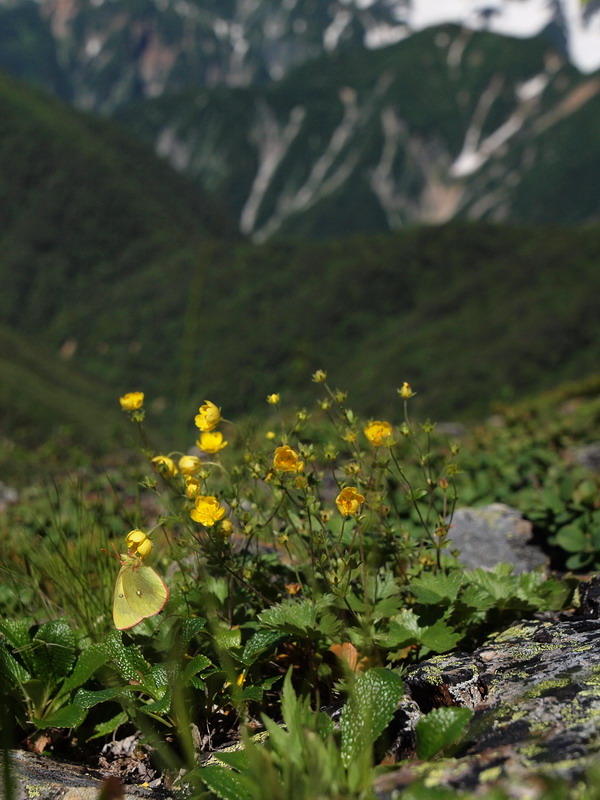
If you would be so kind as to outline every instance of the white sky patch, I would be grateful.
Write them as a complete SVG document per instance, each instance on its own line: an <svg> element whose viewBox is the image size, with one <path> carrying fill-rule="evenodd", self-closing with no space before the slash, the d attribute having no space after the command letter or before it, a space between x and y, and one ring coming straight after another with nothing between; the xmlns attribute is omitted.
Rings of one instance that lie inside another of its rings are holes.
<svg viewBox="0 0 600 800"><path fill-rule="evenodd" d="M550 0L396 0L395 15L398 19L407 23L411 32L446 23L457 23L476 30L485 29L498 34L526 38L539 34L554 19L554 12ZM595 12L589 19L585 19L585 7L581 0L559 0L562 11L566 18L569 58L581 72L590 73L600 68L600 11Z"/></svg>

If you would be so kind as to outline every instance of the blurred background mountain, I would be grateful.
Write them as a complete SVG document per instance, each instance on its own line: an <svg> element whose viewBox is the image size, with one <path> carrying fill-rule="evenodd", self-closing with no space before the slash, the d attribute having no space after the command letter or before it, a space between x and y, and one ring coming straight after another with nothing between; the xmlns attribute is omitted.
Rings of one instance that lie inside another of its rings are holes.
<svg viewBox="0 0 600 800"><path fill-rule="evenodd" d="M145 389L156 425L185 420L206 396L224 407L229 417L259 409L267 392L281 390L301 403L310 395L309 373L323 367L365 413L383 413L394 401L395 387L407 379L418 386L423 412L446 418L482 414L495 402L597 371L600 333L596 302L600 287L600 0L330 0L38 0L0 0L0 221L0 337L1 341L0 422L9 435L35 439L65 422L90 442L105 438L119 423L108 410L124 390Z"/></svg>

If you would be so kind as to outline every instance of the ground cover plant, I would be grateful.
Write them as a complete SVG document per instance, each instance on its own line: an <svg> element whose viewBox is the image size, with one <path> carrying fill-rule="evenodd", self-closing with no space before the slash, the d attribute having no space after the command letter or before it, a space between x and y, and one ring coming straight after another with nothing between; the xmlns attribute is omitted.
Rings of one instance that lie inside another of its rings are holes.
<svg viewBox="0 0 600 800"><path fill-rule="evenodd" d="M405 667L429 655L469 648L517 618L570 605L576 582L568 570L596 568L598 477L565 457L569 449L589 440L599 421L598 381L571 387L520 408L505 409L502 419L461 439L440 434L432 422L414 419L415 392L407 382L398 388L396 412L388 419L364 419L353 411L347 394L332 387L321 369L312 375L317 397L314 407L292 410L277 393L267 395L263 416L235 424L214 401L201 402L181 451L155 450L145 428L144 393L135 390L122 396L119 403L140 436L141 456L62 476L50 490L32 487L6 512L2 528L0 611L0 662L3 733L35 750L95 760L127 781L182 788L194 797L251 798L371 798L374 775L394 759L389 727L402 692ZM451 543L452 514L458 504L514 499L535 522L562 577L539 571L516 575L504 564L491 571L464 570ZM428 761L448 752L468 729L470 710L447 707L426 714L417 727L417 757ZM136 758L111 759L111 743L132 736L140 747ZM413 787L411 797L427 797L427 787ZM558 784L547 789L560 798L566 790Z"/></svg>

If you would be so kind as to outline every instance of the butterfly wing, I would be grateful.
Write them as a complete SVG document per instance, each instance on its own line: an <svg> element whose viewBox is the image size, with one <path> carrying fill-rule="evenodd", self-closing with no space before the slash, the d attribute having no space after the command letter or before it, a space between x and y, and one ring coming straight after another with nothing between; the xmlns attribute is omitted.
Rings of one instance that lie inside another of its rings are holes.
<svg viewBox="0 0 600 800"><path fill-rule="evenodd" d="M131 628L146 618L156 615L162 610L168 599L168 589L166 585L154 569L141 563L124 565L119 572L116 582L113 603L113 617L116 628L121 630Z"/></svg>

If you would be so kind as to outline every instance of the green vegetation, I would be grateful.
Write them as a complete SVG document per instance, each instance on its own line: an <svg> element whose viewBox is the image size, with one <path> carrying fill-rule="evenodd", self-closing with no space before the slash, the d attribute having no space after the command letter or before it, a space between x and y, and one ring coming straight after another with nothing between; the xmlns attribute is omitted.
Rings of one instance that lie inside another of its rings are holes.
<svg viewBox="0 0 600 800"><path fill-rule="evenodd" d="M452 549L451 518L457 503L515 499L525 516L535 520L539 538L560 569L573 558L574 546L539 510L551 497L568 512L571 527L582 523L595 542L600 524L593 511L600 486L599 476L569 460L565 450L586 443L599 422L598 379L570 385L504 411L494 425L474 429L459 444L436 432L434 424L413 421L414 390L404 382L390 419L367 420L351 409L347 396L331 388L323 371L313 375L319 397L310 410L288 411L273 394L263 420L238 425L224 419L218 406L205 402L195 420L199 449L157 453L144 431L144 396L122 396L121 405L142 435L143 460L115 455L103 474L94 460L58 481L50 494L39 485L36 472L1 522L0 657L4 715L16 743L27 739L30 747L69 747L66 729L73 729L89 760L108 737L142 731L144 746L154 751L162 774L178 775L196 798L287 799L293 785L299 798L333 797L368 800L390 744L386 732L402 694L404 668L430 654L469 649L516 619L573 605L574 575L557 578L542 570L515 576L507 564L490 571L464 569ZM451 756L468 733L471 711L448 708L423 715L416 728L416 753L424 762ZM128 584L116 583L124 597L111 616L111 593L119 567L109 555L112 546L131 571L151 563L169 588L168 604L142 598L145 610L133 624L122 603L138 608L138 598L128 599ZM213 755L209 760L194 731L206 731ZM549 782L557 798L577 797L559 782ZM574 569L590 565L587 542ZM323 709L342 708L338 727ZM414 786L414 797L427 797L424 787Z"/></svg>
<svg viewBox="0 0 600 800"><path fill-rule="evenodd" d="M113 387L114 394L140 387L157 400L157 410L168 396L185 417L199 392L227 397L230 408L244 413L261 406L265 384L274 390L281 386L302 402L306 375L319 366L333 368L341 387L350 389L364 412L388 407L391 397L374 398L369 387L402 381L407 374L428 382L422 398L424 411L446 416L482 414L489 403L590 373L598 362L600 335L594 299L599 289L600 235L595 227L535 229L457 223L438 228L319 244L275 243L259 247L210 238L198 221L207 218L190 188L148 153L143 159L108 126L82 116L6 80L0 87L2 104L0 147L2 211L0 271L1 321L32 346L41 340L47 350L70 355L70 367ZM16 356L11 358L12 386L22 383L18 413L46 404L44 392L23 375ZM4 408L4 418L17 413Z"/></svg>

